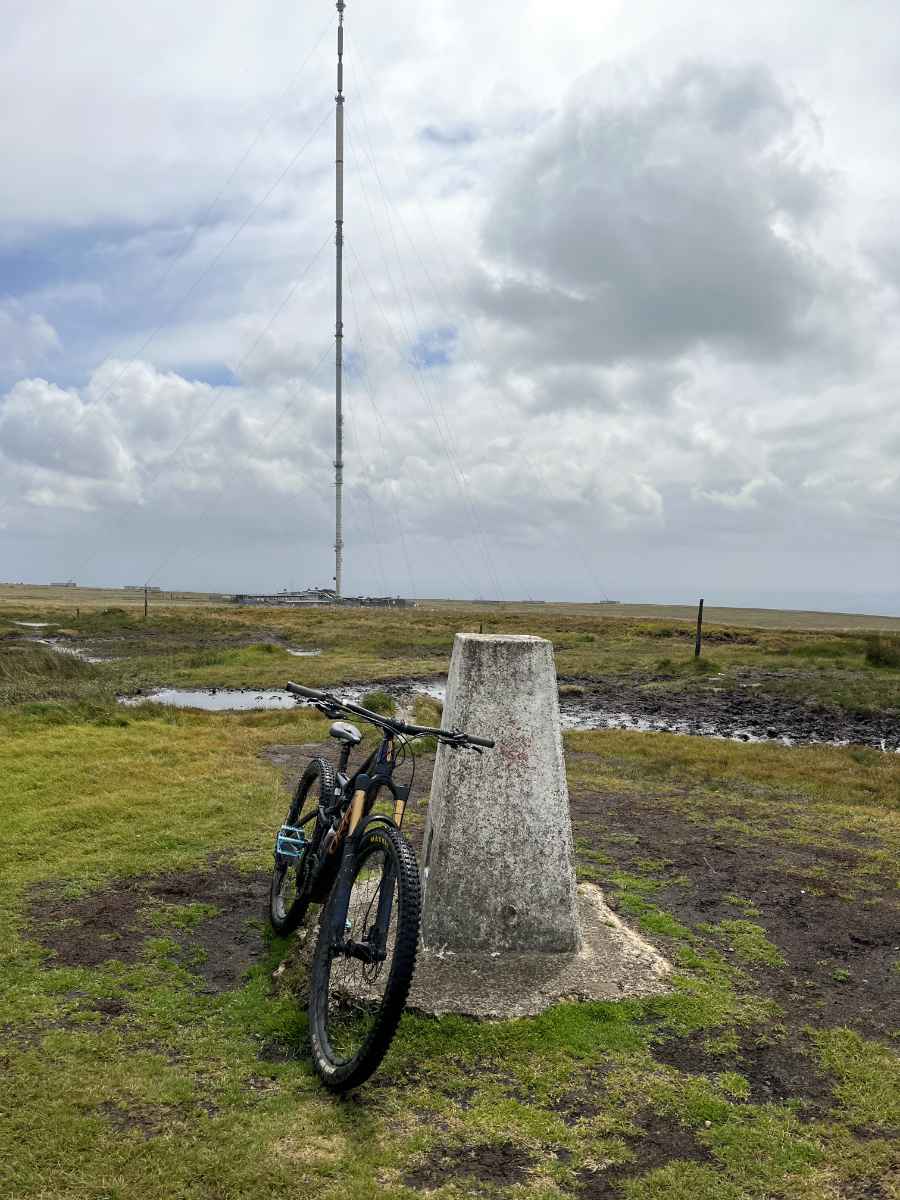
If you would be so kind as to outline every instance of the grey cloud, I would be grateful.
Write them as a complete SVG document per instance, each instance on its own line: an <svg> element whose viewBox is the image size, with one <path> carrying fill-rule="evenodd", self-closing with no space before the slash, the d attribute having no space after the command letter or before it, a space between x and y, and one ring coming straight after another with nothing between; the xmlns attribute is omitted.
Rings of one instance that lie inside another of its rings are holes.
<svg viewBox="0 0 900 1200"><path fill-rule="evenodd" d="M862 246L867 262L878 278L900 294L900 223L893 221L867 236Z"/></svg>
<svg viewBox="0 0 900 1200"><path fill-rule="evenodd" d="M420 132L420 137L424 140L443 147L452 147L470 145L477 139L478 134L473 125L462 123L441 126L433 124L425 125Z"/></svg>
<svg viewBox="0 0 900 1200"><path fill-rule="evenodd" d="M660 414L670 407L678 388L690 379L690 372L685 368L669 364L654 364L638 367L624 365L612 368L585 366L578 364L554 364L543 368L538 365L530 369L520 391L524 409L537 413L548 413L564 408L609 413L632 413L648 411Z"/></svg>
<svg viewBox="0 0 900 1200"><path fill-rule="evenodd" d="M644 91L635 88L621 101L591 98L593 78L583 81L557 121L541 135L495 199L485 225L484 250L496 266L482 285L480 300L492 317L527 327L529 360L549 355L610 363L637 356L672 357L701 345L718 346L733 355L768 359L810 344L810 307L831 280L807 239L808 226L829 203L829 178L806 153L809 122L805 106L787 97L763 67L725 69L691 63Z"/></svg>
<svg viewBox="0 0 900 1200"><path fill-rule="evenodd" d="M895 165L882 153L876 171L854 131L889 128L896 85L860 95L845 64L849 22L866 24L855 46L893 29L890 12L832 19L839 6L804 3L792 29L816 18L821 44L770 49L785 27L784 7L762 0L750 16L689 0L624 7L614 22L595 4L561 25L548 4L437 5L401 0L391 23L366 6L349 7L345 501L350 589L472 595L519 595L656 599L730 593L739 602L782 587L826 591L845 575L872 592L893 589L898 511L898 299L878 282L897 278L894 232L885 225L873 264L857 263L856 231L874 222L859 194L890 195ZM17 296L15 353L28 315L39 312L63 334L65 352L46 366L32 358L7 383L53 366L68 392L32 377L0 399L0 520L5 568L17 576L136 582L160 561L159 581L177 586L267 587L328 581L333 533L333 264L329 240L314 271L300 278L304 262L332 233L331 49L292 99L275 95L315 36L302 5L273 28L241 12L162 1L127 17L87 0L57 26L74 48L61 62L0 50L8 112L0 131L15 188L0 200L0 246L22 234L66 282L57 299L38 290ZM302 143L320 100L329 119L318 140L180 308L178 303ZM208 219L202 217L259 124L238 110L244 99L266 98L275 118ZM58 236L43 242L44 224L100 231L89 254L60 257ZM452 355L427 344L427 330L459 329ZM141 68L147 37L163 37L151 79ZM726 65L735 44L773 69ZM433 366L416 379L408 362L411 345ZM821 133L794 85L827 115ZM671 68L700 43L710 61ZM363 390L362 349L381 418ZM572 71L590 71L559 110ZM102 19L108 42L98 49L93 25ZM377 71L358 71L360 45ZM381 182L395 205L383 212Z"/></svg>

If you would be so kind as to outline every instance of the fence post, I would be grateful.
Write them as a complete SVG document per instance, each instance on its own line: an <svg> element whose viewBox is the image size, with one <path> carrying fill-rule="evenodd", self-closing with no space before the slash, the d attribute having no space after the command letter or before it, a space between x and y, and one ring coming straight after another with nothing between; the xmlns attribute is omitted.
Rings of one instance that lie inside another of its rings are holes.
<svg viewBox="0 0 900 1200"><path fill-rule="evenodd" d="M695 658L699 658L701 654L702 638L702 625L704 600L702 597L699 601L696 631L695 649L694 654Z"/></svg>
<svg viewBox="0 0 900 1200"><path fill-rule="evenodd" d="M148 615L148 589L145 585L144 592L144 619L146 622Z"/></svg>

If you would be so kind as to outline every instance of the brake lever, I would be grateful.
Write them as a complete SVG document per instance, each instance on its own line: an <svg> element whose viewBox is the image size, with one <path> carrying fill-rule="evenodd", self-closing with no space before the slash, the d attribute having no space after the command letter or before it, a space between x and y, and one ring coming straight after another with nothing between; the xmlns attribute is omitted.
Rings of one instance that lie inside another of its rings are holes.
<svg viewBox="0 0 900 1200"><path fill-rule="evenodd" d="M479 747L471 744L466 741L463 733L461 731L455 735L453 739L446 742L452 748L457 750L466 749L476 752L480 755L483 750Z"/></svg>

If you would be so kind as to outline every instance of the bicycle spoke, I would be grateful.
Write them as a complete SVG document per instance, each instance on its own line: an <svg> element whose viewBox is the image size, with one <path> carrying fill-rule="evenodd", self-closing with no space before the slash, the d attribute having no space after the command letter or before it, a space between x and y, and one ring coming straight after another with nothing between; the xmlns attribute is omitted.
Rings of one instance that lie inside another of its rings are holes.
<svg viewBox="0 0 900 1200"><path fill-rule="evenodd" d="M367 1040L380 1013L393 959L398 906L396 878L389 861L380 849L368 855L357 871L352 886L342 944L334 953L331 962L326 1019L328 1038L335 1057L348 1062L357 1055ZM376 919L385 889L390 889L390 921L385 936L377 937ZM367 947L378 957L376 961L366 962L362 958L350 956L343 948L349 944Z"/></svg>

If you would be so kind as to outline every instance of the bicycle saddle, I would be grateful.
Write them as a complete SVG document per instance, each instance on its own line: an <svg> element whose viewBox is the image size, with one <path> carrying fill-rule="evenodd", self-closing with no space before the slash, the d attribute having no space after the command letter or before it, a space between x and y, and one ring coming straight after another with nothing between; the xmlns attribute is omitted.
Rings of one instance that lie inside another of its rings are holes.
<svg viewBox="0 0 900 1200"><path fill-rule="evenodd" d="M357 728L348 722L339 721L332 724L329 731L330 736L341 741L348 742L352 747L358 744L362 741L362 736Z"/></svg>

